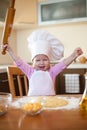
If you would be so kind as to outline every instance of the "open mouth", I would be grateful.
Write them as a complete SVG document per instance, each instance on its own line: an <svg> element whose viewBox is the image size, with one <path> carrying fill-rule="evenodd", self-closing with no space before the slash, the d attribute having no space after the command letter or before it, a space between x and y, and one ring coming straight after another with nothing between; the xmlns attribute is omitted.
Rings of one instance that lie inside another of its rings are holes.
<svg viewBox="0 0 87 130"><path fill-rule="evenodd" d="M41 70L44 70L45 68L45 66L39 66L40 71Z"/></svg>

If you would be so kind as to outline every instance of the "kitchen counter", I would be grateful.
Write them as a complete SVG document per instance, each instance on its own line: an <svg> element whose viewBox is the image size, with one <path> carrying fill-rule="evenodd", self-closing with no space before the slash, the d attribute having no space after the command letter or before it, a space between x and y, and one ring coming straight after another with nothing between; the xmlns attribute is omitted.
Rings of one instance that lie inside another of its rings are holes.
<svg viewBox="0 0 87 130"><path fill-rule="evenodd" d="M87 69L87 63L84 64L80 63L72 63L72 64L68 66L68 68L75 69L76 68L81 69L85 69L83 68Z"/></svg>
<svg viewBox="0 0 87 130"><path fill-rule="evenodd" d="M70 69L77 69L75 68L82 69L87 69L87 63L83 64L79 63L73 63L67 67ZM7 71L7 67L9 66L13 66L12 65L0 65L0 73L5 72ZM54 64L56 64L56 62L52 62L52 66Z"/></svg>
<svg viewBox="0 0 87 130"><path fill-rule="evenodd" d="M84 64L77 62L75 62L71 64L66 68L73 69L77 69L75 68L82 69L87 69L87 63L82 63ZM56 62L51 62L52 65L59 63L55 61Z"/></svg>
<svg viewBox="0 0 87 130"><path fill-rule="evenodd" d="M7 71L7 67L11 65L0 65L0 73L3 73Z"/></svg>

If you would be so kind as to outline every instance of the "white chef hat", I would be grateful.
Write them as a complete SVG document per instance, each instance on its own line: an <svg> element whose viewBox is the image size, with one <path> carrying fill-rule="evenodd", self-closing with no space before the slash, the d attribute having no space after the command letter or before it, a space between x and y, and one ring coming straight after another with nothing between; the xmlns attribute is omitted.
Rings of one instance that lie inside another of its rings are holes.
<svg viewBox="0 0 87 130"><path fill-rule="evenodd" d="M47 55L49 57L50 61L55 61L61 59L63 56L64 51L64 47L63 45L59 40L49 33L47 31L43 30L39 29L41 30L37 30L32 33L28 38L29 46L28 46L30 50L32 55L32 59L37 55L42 54Z"/></svg>

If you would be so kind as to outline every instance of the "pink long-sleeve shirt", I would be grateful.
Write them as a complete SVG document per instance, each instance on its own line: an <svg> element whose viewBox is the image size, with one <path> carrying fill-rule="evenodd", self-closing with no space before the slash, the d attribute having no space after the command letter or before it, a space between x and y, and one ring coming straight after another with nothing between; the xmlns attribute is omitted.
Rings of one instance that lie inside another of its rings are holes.
<svg viewBox="0 0 87 130"><path fill-rule="evenodd" d="M25 74L28 78L28 81L30 79L32 74L35 70L32 66L28 64L23 60L20 58L16 61L16 64ZM54 65L53 67L52 65L48 71L51 77L54 84L55 84L55 81L56 77L62 70L66 68L66 66L63 61L59 63Z"/></svg>

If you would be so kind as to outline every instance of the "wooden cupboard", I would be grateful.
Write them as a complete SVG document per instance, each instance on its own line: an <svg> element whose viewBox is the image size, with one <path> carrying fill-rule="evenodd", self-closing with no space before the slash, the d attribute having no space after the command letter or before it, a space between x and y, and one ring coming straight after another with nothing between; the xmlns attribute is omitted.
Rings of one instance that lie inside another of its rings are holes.
<svg viewBox="0 0 87 130"><path fill-rule="evenodd" d="M8 79L7 72L4 72L0 73L0 92L10 92ZM18 87L17 76L14 75L14 80L15 88L17 96L19 95L19 91ZM24 87L25 89L24 84L24 80L22 76L21 77L23 89L24 90L23 93L25 96L25 90Z"/></svg>
<svg viewBox="0 0 87 130"><path fill-rule="evenodd" d="M26 24L33 24L37 23L37 0L17 0L15 1L15 5L16 13L15 11L14 25L15 23Z"/></svg>
<svg viewBox="0 0 87 130"><path fill-rule="evenodd" d="M59 94L65 94L68 92L65 92L65 86L66 88L65 81L65 74L71 74L69 75L74 74L79 74L79 86L80 88L79 93L75 93L77 94L82 94L84 90L85 86L85 78L84 74L86 73L87 69L82 69L78 68L80 69L76 68L77 69L73 68L75 69L66 69L57 76L56 81L56 93ZM72 91L71 93L67 93L69 94L73 94Z"/></svg>
<svg viewBox="0 0 87 130"><path fill-rule="evenodd" d="M7 72L4 72L0 73L0 92L11 92L9 90L9 86L8 81Z"/></svg>

